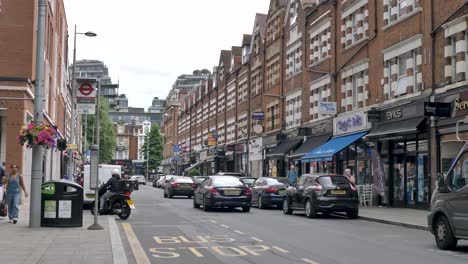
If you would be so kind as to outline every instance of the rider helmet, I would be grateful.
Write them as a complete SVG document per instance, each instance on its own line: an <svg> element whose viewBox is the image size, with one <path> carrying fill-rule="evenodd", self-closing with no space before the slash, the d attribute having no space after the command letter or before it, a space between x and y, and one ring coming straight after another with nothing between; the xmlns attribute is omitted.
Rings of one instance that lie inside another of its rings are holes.
<svg viewBox="0 0 468 264"><path fill-rule="evenodd" d="M112 175L116 175L120 176L120 173L118 169L112 169L111 175L112 173Z"/></svg>

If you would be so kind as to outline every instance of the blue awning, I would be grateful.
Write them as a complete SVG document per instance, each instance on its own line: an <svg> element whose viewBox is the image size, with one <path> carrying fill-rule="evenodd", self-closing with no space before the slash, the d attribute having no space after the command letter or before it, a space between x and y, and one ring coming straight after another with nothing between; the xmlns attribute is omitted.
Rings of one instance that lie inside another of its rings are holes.
<svg viewBox="0 0 468 264"><path fill-rule="evenodd" d="M362 137L369 132L361 132L359 133L333 138L319 147L313 150L302 157L301 162L311 162L328 161L332 161L334 155L343 149Z"/></svg>

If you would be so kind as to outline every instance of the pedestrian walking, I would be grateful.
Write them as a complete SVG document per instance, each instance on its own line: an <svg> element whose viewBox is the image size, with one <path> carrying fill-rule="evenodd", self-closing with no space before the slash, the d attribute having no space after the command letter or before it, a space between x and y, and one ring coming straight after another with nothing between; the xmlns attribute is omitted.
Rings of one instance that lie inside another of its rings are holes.
<svg viewBox="0 0 468 264"><path fill-rule="evenodd" d="M290 181L291 184L295 183L297 179L297 173L294 165L291 165L290 169L288 173L288 177Z"/></svg>
<svg viewBox="0 0 468 264"><path fill-rule="evenodd" d="M18 166L14 164L11 167L11 173L7 177L3 177L3 185L5 186L5 190L7 195L8 209L8 216L11 223L16 224L18 220L19 208L20 201L21 195L21 190L24 190L25 197L29 197L24 184L24 180L22 175L18 173Z"/></svg>
<svg viewBox="0 0 468 264"><path fill-rule="evenodd" d="M349 169L348 167L345 171L344 176L348 178L348 179L351 183L356 184L356 179L354 175L352 175L350 167Z"/></svg>

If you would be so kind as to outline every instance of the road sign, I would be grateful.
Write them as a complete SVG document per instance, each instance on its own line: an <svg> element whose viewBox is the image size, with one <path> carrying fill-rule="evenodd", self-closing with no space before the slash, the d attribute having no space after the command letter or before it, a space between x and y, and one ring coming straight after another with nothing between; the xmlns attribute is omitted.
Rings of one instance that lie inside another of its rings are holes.
<svg viewBox="0 0 468 264"><path fill-rule="evenodd" d="M78 147L77 144L67 144L67 149L71 150L75 150L79 148Z"/></svg>
<svg viewBox="0 0 468 264"><path fill-rule="evenodd" d="M76 112L79 114L95 114L95 104L76 104Z"/></svg>
<svg viewBox="0 0 468 264"><path fill-rule="evenodd" d="M90 83L85 82L80 85L77 92L77 98L86 98L90 97L91 98L96 97L96 93L94 88L92 84Z"/></svg>
<svg viewBox="0 0 468 264"><path fill-rule="evenodd" d="M450 117L451 115L452 105L451 103L431 102L425 102L424 105L424 115L427 116Z"/></svg>

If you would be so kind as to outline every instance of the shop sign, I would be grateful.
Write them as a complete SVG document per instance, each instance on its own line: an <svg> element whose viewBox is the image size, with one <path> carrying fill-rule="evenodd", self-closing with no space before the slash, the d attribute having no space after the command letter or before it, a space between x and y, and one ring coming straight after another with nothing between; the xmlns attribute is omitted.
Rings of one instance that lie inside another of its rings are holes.
<svg viewBox="0 0 468 264"><path fill-rule="evenodd" d="M427 116L449 117L451 116L451 108L452 108L450 103L432 102L425 102L424 105L424 115Z"/></svg>
<svg viewBox="0 0 468 264"><path fill-rule="evenodd" d="M256 138L249 140L249 161L257 161L262 160L263 156L262 157L263 141L261 137L258 138Z"/></svg>
<svg viewBox="0 0 468 264"><path fill-rule="evenodd" d="M311 135L317 135L321 134L332 133L332 119L327 119L316 123L311 126Z"/></svg>
<svg viewBox="0 0 468 264"><path fill-rule="evenodd" d="M335 118L334 121L334 136L338 135L347 134L367 129L369 128L368 125L366 113L362 112L355 112L357 113L353 113Z"/></svg>
<svg viewBox="0 0 468 264"><path fill-rule="evenodd" d="M264 113L262 112L252 112L252 120L264 120Z"/></svg>
<svg viewBox="0 0 468 264"><path fill-rule="evenodd" d="M466 110L468 110L468 100L464 101L460 99L456 99L454 102L454 108L455 112Z"/></svg>
<svg viewBox="0 0 468 264"><path fill-rule="evenodd" d="M416 102L418 103L413 103L407 106L403 107L394 108L381 111L380 121L394 121L413 118L420 116L423 116L425 103L420 102Z"/></svg>
<svg viewBox="0 0 468 264"><path fill-rule="evenodd" d="M333 115L337 114L337 103L335 102L331 102L319 101L318 104L318 113L320 114L324 114Z"/></svg>
<svg viewBox="0 0 468 264"><path fill-rule="evenodd" d="M369 110L367 113L368 118L368 122L373 122L371 123L379 122L380 120L380 115L381 115L380 111L376 110Z"/></svg>
<svg viewBox="0 0 468 264"><path fill-rule="evenodd" d="M217 139L211 135L213 134L212 133L208 133L208 137L207 144L209 146L216 146L217 142Z"/></svg>
<svg viewBox="0 0 468 264"><path fill-rule="evenodd" d="M200 160L203 161L207 160L207 151L205 150L201 152L200 155Z"/></svg>

